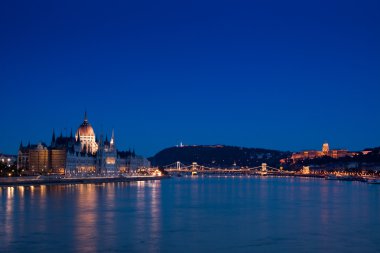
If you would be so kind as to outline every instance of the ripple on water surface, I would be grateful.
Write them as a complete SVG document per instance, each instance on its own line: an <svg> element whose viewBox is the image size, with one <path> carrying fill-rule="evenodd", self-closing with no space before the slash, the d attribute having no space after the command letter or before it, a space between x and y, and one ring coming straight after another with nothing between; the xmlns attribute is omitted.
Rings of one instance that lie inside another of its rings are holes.
<svg viewBox="0 0 380 253"><path fill-rule="evenodd" d="M0 188L0 252L194 252L266 252L270 251L321 252L373 252L380 251L378 241L380 237L380 185L370 185L358 182L327 181L322 179L304 178L246 177L242 176L228 177L206 177L199 176L176 178L159 181L77 185L65 185L30 187L25 186Z"/></svg>

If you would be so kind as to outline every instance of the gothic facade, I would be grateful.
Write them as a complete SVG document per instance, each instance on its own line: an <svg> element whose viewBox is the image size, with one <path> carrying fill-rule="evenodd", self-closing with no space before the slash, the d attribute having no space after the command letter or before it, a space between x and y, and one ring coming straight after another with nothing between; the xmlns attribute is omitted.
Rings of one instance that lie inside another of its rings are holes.
<svg viewBox="0 0 380 253"><path fill-rule="evenodd" d="M24 174L35 174L56 173L69 175L88 174L101 174L103 175L130 172L136 171L139 167L150 167L150 162L146 159L140 156L136 156L134 152L126 151L118 151L116 147L114 132L113 130L109 141L107 135L104 140L102 133L98 139L85 113L84 122L79 127L74 136L71 131L70 136L63 137L62 134L58 137L53 133L50 147L43 143L36 145L29 145L24 147L21 142L18 154L18 168L23 170Z"/></svg>

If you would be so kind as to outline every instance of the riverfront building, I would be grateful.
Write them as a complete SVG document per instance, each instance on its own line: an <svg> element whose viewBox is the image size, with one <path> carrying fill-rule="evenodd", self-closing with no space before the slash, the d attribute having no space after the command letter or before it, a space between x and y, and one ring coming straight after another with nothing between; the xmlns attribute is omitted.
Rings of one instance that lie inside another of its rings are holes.
<svg viewBox="0 0 380 253"><path fill-rule="evenodd" d="M53 132L51 142L49 146L42 142L35 145L29 145L25 146L21 143L18 151L17 166L19 170L23 171L23 174L39 174L54 173L70 175L94 173L99 174L108 174L132 172L142 167L150 167L150 162L145 158L141 156L137 156L134 152L117 150L115 141L114 130L112 132L110 141L106 135L105 139L102 134L97 139L93 128L87 119L87 114L85 114L84 120L77 130L74 136L72 132L69 136L62 136L56 137L54 130Z"/></svg>
<svg viewBox="0 0 380 253"><path fill-rule="evenodd" d="M321 151L315 150L308 150L300 152L293 153L291 157L292 162L296 162L301 160L312 159L313 159L325 156L335 158L335 159L344 157L349 156L351 157L357 154L344 149L340 149L330 150L329 145L328 143L324 143L322 146L322 150Z"/></svg>
<svg viewBox="0 0 380 253"><path fill-rule="evenodd" d="M7 165L8 166L10 166L16 162L17 158L16 156L12 155L0 154L0 162Z"/></svg>

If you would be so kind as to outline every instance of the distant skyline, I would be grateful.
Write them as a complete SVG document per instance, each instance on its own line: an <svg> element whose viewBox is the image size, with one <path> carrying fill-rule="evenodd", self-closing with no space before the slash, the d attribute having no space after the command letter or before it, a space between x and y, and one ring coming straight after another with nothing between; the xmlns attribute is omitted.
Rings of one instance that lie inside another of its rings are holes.
<svg viewBox="0 0 380 253"><path fill-rule="evenodd" d="M69 134L71 127L75 131L82 122L85 110L97 136L102 132L110 134L114 127L117 147L122 150L133 149L139 154L149 157L164 148L180 144L220 144L294 151L309 149L320 149L323 142L328 140L331 148L345 148L351 150L361 150L368 147L380 146L380 106L379 102L380 86L380 1L268 1L106 1L66 1L62 2L40 1L10 1L0 3L0 22L2 38L0 42L0 78L1 98L0 153L16 154L20 141L34 143L41 141L50 142L52 130Z"/></svg>

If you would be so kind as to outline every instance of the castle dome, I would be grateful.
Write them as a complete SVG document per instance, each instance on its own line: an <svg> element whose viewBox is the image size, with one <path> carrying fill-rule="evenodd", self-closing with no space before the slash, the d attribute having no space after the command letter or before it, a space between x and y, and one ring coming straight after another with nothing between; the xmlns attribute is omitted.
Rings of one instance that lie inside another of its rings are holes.
<svg viewBox="0 0 380 253"><path fill-rule="evenodd" d="M85 117L84 121L79 127L76 133L76 138L77 138L79 134L80 137L85 136L94 136L95 138L95 134L93 129L90 123L88 122L87 117L87 113L85 113Z"/></svg>
<svg viewBox="0 0 380 253"><path fill-rule="evenodd" d="M91 125L87 122L83 122L79 127L77 131L76 135L77 137L79 133L79 136L95 136L94 130L93 129Z"/></svg>

